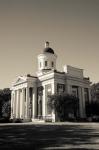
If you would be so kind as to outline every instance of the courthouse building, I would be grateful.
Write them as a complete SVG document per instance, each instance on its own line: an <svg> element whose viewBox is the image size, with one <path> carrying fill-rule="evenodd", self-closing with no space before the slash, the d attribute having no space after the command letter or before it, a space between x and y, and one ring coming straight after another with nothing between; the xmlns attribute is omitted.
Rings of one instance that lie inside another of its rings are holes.
<svg viewBox="0 0 99 150"><path fill-rule="evenodd" d="M11 118L19 118L24 120L25 121L45 120L46 118L50 118L53 122L57 120L55 113L55 111L50 108L48 104L49 99L48 95L55 94L59 94L63 92L70 94L72 94L79 98L79 117L84 118L86 117L86 101L90 103L90 82L89 78L85 78L83 75L83 69L76 68L68 65L64 65L63 70L63 72L57 71L56 64L57 56L52 48L49 47L49 42L45 42L45 47L41 54L38 55L38 67L37 76L33 76L29 74L25 76L19 76L16 80L12 85L11 90L12 90L11 97Z"/></svg>

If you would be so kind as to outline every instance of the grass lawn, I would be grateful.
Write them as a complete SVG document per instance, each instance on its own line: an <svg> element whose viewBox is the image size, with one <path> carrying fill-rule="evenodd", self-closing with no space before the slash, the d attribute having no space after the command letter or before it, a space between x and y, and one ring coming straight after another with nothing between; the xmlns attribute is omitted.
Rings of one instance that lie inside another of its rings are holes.
<svg viewBox="0 0 99 150"><path fill-rule="evenodd" d="M75 124L52 124L48 123L50 124L21 124L15 123L17 124L4 125L0 125L0 150L9 149L9 150L24 149L30 149L34 150L45 149L61 149L76 150L80 149L85 150L90 149L88 150L94 149L92 150L99 149L99 125L97 124L79 124L81 123Z"/></svg>

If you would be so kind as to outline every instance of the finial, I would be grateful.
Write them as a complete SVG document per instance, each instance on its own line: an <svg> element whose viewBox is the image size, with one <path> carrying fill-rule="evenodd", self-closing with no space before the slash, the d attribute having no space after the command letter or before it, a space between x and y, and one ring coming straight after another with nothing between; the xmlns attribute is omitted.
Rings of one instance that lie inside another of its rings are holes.
<svg viewBox="0 0 99 150"><path fill-rule="evenodd" d="M45 43L45 48L49 47L49 42L47 40Z"/></svg>

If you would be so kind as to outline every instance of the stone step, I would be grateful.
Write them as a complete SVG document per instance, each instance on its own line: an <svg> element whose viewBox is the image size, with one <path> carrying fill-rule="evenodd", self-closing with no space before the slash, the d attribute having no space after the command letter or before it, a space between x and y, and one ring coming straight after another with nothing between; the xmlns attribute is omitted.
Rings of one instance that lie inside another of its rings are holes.
<svg viewBox="0 0 99 150"><path fill-rule="evenodd" d="M43 122L41 123L45 122L45 120L39 119L32 119L32 122Z"/></svg>

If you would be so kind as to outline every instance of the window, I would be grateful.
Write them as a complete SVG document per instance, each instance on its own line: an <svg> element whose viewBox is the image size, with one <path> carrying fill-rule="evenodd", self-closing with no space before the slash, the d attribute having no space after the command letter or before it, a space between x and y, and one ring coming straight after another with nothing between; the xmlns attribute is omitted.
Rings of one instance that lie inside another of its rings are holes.
<svg viewBox="0 0 99 150"><path fill-rule="evenodd" d="M41 86L37 88L37 91L38 95L41 95L39 96L43 95L43 86Z"/></svg>
<svg viewBox="0 0 99 150"><path fill-rule="evenodd" d="M52 60L52 67L54 67L54 62Z"/></svg>
<svg viewBox="0 0 99 150"><path fill-rule="evenodd" d="M72 89L72 95L76 97L77 97L77 89Z"/></svg>
<svg viewBox="0 0 99 150"><path fill-rule="evenodd" d="M45 66L47 66L47 61L45 61Z"/></svg>
<svg viewBox="0 0 99 150"><path fill-rule="evenodd" d="M65 85L63 84L58 83L57 86L57 93L60 94L64 92L65 90Z"/></svg>
<svg viewBox="0 0 99 150"><path fill-rule="evenodd" d="M72 86L72 95L76 97L78 97L78 87L76 86Z"/></svg>

